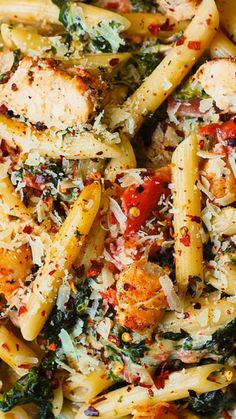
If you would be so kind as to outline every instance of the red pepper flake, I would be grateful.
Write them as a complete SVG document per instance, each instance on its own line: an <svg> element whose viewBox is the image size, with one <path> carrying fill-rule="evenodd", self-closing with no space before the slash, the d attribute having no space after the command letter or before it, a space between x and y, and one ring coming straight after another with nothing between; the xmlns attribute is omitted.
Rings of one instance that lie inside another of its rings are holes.
<svg viewBox="0 0 236 419"><path fill-rule="evenodd" d="M180 46L180 45L184 44L184 43L186 39L187 38L183 35L177 39L176 42L176 46Z"/></svg>
<svg viewBox="0 0 236 419"><path fill-rule="evenodd" d="M109 2L105 4L104 7L111 10L117 10L119 7L119 3L117 2Z"/></svg>
<svg viewBox="0 0 236 419"><path fill-rule="evenodd" d="M152 23L154 24L150 24L148 27L149 32L154 36L157 36L161 29L159 25Z"/></svg>
<svg viewBox="0 0 236 419"><path fill-rule="evenodd" d="M173 31L173 30L175 26L175 22L174 24L170 24L170 20L168 17L165 22L161 25L160 26L161 31Z"/></svg>
<svg viewBox="0 0 236 419"><path fill-rule="evenodd" d="M20 368L26 369L30 369L31 365L29 364L21 364L17 366Z"/></svg>
<svg viewBox="0 0 236 419"><path fill-rule="evenodd" d="M99 262L95 260L91 260L91 266L88 270L87 275L89 277L95 277L99 275L100 274L102 269L104 265L102 262Z"/></svg>
<svg viewBox="0 0 236 419"><path fill-rule="evenodd" d="M183 314L183 318L186 319L190 317L190 314L188 312L184 312Z"/></svg>
<svg viewBox="0 0 236 419"><path fill-rule="evenodd" d="M183 255L182 254L182 250L180 248L178 251L179 256Z"/></svg>
<svg viewBox="0 0 236 419"><path fill-rule="evenodd" d="M107 397L106 396L102 396L98 398L94 401L93 405L94 403L94 405L105 400L107 400Z"/></svg>
<svg viewBox="0 0 236 419"><path fill-rule="evenodd" d="M231 310L229 309L227 309L226 312L227 315L230 315L231 314Z"/></svg>
<svg viewBox="0 0 236 419"><path fill-rule="evenodd" d="M211 18L207 18L206 20L206 24L209 26L211 23Z"/></svg>
<svg viewBox="0 0 236 419"><path fill-rule="evenodd" d="M46 314L46 311L44 309L41 313L41 315L43 318Z"/></svg>
<svg viewBox="0 0 236 419"><path fill-rule="evenodd" d="M114 307L118 305L117 294L117 290L113 288L109 288L106 292L100 292L101 297L107 301L108 303Z"/></svg>
<svg viewBox="0 0 236 419"><path fill-rule="evenodd" d="M192 222L201 223L201 218L198 216L197 216L188 215L186 216L190 218Z"/></svg>
<svg viewBox="0 0 236 419"><path fill-rule="evenodd" d="M8 343L4 343L0 346L2 346L2 348L6 349L9 353L10 349L8 345L6 344Z"/></svg>
<svg viewBox="0 0 236 419"><path fill-rule="evenodd" d="M49 351L55 351L57 348L57 344L53 343L48 346Z"/></svg>
<svg viewBox="0 0 236 419"><path fill-rule="evenodd" d="M201 42L199 41L189 41L188 44L188 48L192 50L200 51L201 49Z"/></svg>
<svg viewBox="0 0 236 419"><path fill-rule="evenodd" d="M224 411L223 414L223 418L226 419L232 419L232 416L226 411Z"/></svg>
<svg viewBox="0 0 236 419"><path fill-rule="evenodd" d="M149 387L148 392L149 396L152 397L154 396L154 393L152 389L150 388Z"/></svg>
<svg viewBox="0 0 236 419"><path fill-rule="evenodd" d="M190 245L190 236L187 232L185 235L180 238L180 242L186 247L189 247Z"/></svg>
<svg viewBox="0 0 236 419"><path fill-rule="evenodd" d="M113 58L109 61L109 65L113 67L114 67L119 64L119 58Z"/></svg>
<svg viewBox="0 0 236 419"><path fill-rule="evenodd" d="M0 114L7 114L8 110L8 108L3 104L1 105L0 106Z"/></svg>
<svg viewBox="0 0 236 419"><path fill-rule="evenodd" d="M19 308L18 315L19 316L20 316L28 311L26 306L22 306Z"/></svg>
<svg viewBox="0 0 236 419"><path fill-rule="evenodd" d="M56 269L55 269L51 271L50 270L49 275L53 275L56 271Z"/></svg>
<svg viewBox="0 0 236 419"><path fill-rule="evenodd" d="M28 225L23 228L23 232L27 234L31 234L33 230L33 228L29 225Z"/></svg>
<svg viewBox="0 0 236 419"><path fill-rule="evenodd" d="M200 140L199 143L199 148L202 150L204 148L205 142L204 140Z"/></svg>

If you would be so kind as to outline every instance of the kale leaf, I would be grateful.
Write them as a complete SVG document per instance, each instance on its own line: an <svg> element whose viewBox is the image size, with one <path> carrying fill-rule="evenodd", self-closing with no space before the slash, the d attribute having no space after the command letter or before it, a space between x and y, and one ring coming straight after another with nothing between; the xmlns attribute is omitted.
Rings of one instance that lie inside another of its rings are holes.
<svg viewBox="0 0 236 419"><path fill-rule="evenodd" d="M59 334L62 328L67 329L75 324L77 319L85 314L89 304L90 298L91 288L87 279L81 285L77 293L73 293L70 297L68 302L64 311L60 310L55 306L44 328L42 333L44 338L48 340L50 344L51 343L55 343L59 344L60 340L59 338Z"/></svg>
<svg viewBox="0 0 236 419"><path fill-rule="evenodd" d="M43 374L41 368L35 367L30 370L30 372L19 379L10 390L1 395L0 400L0 408L3 412L7 412L17 405L21 405L29 403L33 403L39 406L39 415L40 419L53 419L52 406L51 400L53 396L52 389L51 380L44 374Z"/></svg>
<svg viewBox="0 0 236 419"><path fill-rule="evenodd" d="M58 7L60 11L59 16L59 21L64 25L68 32L77 32L81 34L85 33L84 32L80 16L74 13L73 11L72 4L70 1L66 0L52 0L53 3Z"/></svg>
<svg viewBox="0 0 236 419"><path fill-rule="evenodd" d="M218 329L211 337L211 338L202 344L195 345L194 341L190 335L185 339L181 345L183 349L188 350L205 350L209 352L215 353L215 354L224 356L225 359L232 354L235 350L236 336L236 319L229 322L224 326Z"/></svg>
<svg viewBox="0 0 236 419"><path fill-rule="evenodd" d="M89 40L91 41L91 45L87 45L89 49L105 52L117 52L120 46L125 44L124 40L118 35L123 29L121 24L117 22L113 21L103 22L102 20L93 26L87 23L83 16L80 16L79 11L75 4L70 1L66 0L52 0L55 5L59 8L59 20L65 27L68 32L72 34L76 34L80 36L85 42Z"/></svg>
<svg viewBox="0 0 236 419"><path fill-rule="evenodd" d="M189 405L189 409L202 417L211 418L216 415L222 414L223 410L231 408L232 405L235 401L235 396L233 388L228 387L226 391L218 390L205 393L198 395L195 394L190 391L190 398L188 399Z"/></svg>

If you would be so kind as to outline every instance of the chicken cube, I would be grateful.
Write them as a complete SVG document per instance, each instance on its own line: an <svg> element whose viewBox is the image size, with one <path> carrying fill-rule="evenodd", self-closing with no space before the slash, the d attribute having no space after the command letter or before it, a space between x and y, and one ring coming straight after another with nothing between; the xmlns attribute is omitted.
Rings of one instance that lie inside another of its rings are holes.
<svg viewBox="0 0 236 419"><path fill-rule="evenodd" d="M203 88L208 95L212 97L215 102L217 107L225 113L236 113L236 59L230 58L222 58L207 62L200 67L195 77L197 77Z"/></svg>
<svg viewBox="0 0 236 419"><path fill-rule="evenodd" d="M140 334L152 332L157 326L164 314L167 307L167 300L160 284L159 278L166 273L161 267L153 263L144 261L138 261L140 262L135 262L121 273L117 282L117 294L118 306L117 310L118 318L118 322L123 326Z"/></svg>

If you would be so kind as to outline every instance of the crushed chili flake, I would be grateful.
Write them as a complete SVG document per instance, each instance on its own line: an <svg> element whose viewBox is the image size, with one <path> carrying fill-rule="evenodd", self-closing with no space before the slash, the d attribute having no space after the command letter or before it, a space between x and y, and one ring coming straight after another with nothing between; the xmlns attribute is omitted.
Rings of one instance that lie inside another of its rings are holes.
<svg viewBox="0 0 236 419"><path fill-rule="evenodd" d="M198 51L201 50L201 42L199 41L189 41L188 43L188 47L189 49Z"/></svg>
<svg viewBox="0 0 236 419"><path fill-rule="evenodd" d="M183 34L182 36L178 38L176 42L176 46L180 46L181 45L185 42L186 38Z"/></svg>
<svg viewBox="0 0 236 419"><path fill-rule="evenodd" d="M119 64L119 58L113 58L109 61L109 65L113 67Z"/></svg>
<svg viewBox="0 0 236 419"><path fill-rule="evenodd" d="M232 419L232 416L226 411L224 411L223 416L224 419Z"/></svg>
<svg viewBox="0 0 236 419"><path fill-rule="evenodd" d="M198 216L197 216L188 215L186 216L190 218L192 222L201 223L201 218Z"/></svg>
<svg viewBox="0 0 236 419"><path fill-rule="evenodd" d="M209 19L206 19L206 22L208 26L211 24L211 18L207 18Z"/></svg>
<svg viewBox="0 0 236 419"><path fill-rule="evenodd" d="M99 262L95 260L91 260L91 266L88 270L87 275L87 277L94 277L98 276L101 272L102 269L104 265L102 262Z"/></svg>
<svg viewBox="0 0 236 419"><path fill-rule="evenodd" d="M183 318L186 319L190 317L190 314L188 312L184 312L183 314Z"/></svg>
<svg viewBox="0 0 236 419"><path fill-rule="evenodd" d="M6 114L8 112L8 108L3 104L1 105L0 106L0 114Z"/></svg>
<svg viewBox="0 0 236 419"><path fill-rule="evenodd" d="M27 307L25 306L21 306L18 311L18 316L20 316L25 313L27 312Z"/></svg>
<svg viewBox="0 0 236 419"><path fill-rule="evenodd" d="M49 351L55 351L57 348L57 344L53 343L51 343L48 347Z"/></svg>
<svg viewBox="0 0 236 419"><path fill-rule="evenodd" d="M23 228L23 232L27 234L31 234L33 230L33 227L29 225L27 225Z"/></svg>
<svg viewBox="0 0 236 419"><path fill-rule="evenodd" d="M46 311L44 309L41 313L41 315L43 318L46 314Z"/></svg>
<svg viewBox="0 0 236 419"><path fill-rule="evenodd" d="M6 349L9 353L10 349L8 345L6 344L8 343L4 343L0 346L2 346L2 348Z"/></svg>
<svg viewBox="0 0 236 419"><path fill-rule="evenodd" d="M185 234L180 238L180 242L186 247L189 247L190 245L190 235L187 233Z"/></svg>
<svg viewBox="0 0 236 419"><path fill-rule="evenodd" d="M150 24L148 27L149 32L154 36L157 36L161 29L159 25L155 24Z"/></svg>
<svg viewBox="0 0 236 419"><path fill-rule="evenodd" d="M107 300L108 303L114 307L118 305L117 294L117 290L113 288L109 288L106 292L100 292L101 297L106 300Z"/></svg>

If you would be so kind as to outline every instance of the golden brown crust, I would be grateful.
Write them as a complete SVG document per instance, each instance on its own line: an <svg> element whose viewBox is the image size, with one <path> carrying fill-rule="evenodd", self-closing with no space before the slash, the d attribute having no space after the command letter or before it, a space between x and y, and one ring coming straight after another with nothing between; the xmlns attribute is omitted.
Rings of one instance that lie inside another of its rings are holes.
<svg viewBox="0 0 236 419"><path fill-rule="evenodd" d="M118 316L118 321L121 325L138 333L144 333L152 331L158 324L164 314L167 304L166 297L162 289L159 281L159 277L165 274L162 268L155 264L150 262L139 261L134 263L121 273L117 282Z"/></svg>

